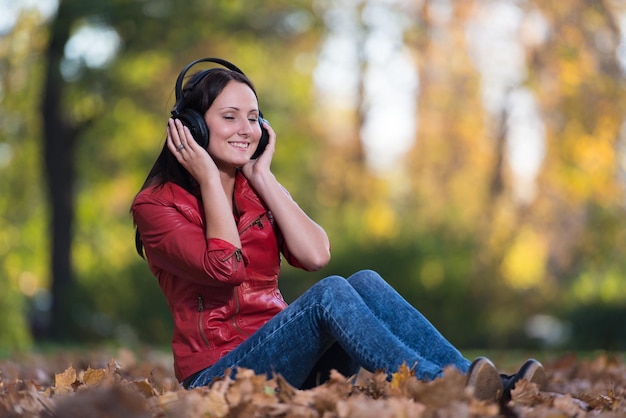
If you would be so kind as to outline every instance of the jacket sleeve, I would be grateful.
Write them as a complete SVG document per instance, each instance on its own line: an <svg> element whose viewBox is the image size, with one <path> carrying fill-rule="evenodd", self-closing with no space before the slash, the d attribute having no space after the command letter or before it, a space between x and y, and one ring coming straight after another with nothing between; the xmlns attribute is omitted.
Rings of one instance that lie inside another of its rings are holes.
<svg viewBox="0 0 626 418"><path fill-rule="evenodd" d="M245 262L242 251L226 241L216 238L206 239L205 234L204 222L198 210L193 210L193 208L151 195L151 199L136 199L132 208L133 219L141 237L150 267L157 277L164 271L181 278L205 285L226 286L240 285L246 279Z"/></svg>

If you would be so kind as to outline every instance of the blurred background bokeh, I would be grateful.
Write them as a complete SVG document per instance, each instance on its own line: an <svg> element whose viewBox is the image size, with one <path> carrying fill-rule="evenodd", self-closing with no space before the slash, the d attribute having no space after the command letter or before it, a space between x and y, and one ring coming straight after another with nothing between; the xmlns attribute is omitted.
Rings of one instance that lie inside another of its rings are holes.
<svg viewBox="0 0 626 418"><path fill-rule="evenodd" d="M256 83L261 109L279 135L273 170L301 206L330 233L334 256L328 268L310 274L285 266L280 282L285 298L290 302L321 277L368 268L377 270L459 347L500 349L625 350L626 341L626 1L622 0L210 0L0 0L0 355L50 342L68 344L114 343L130 347L145 344L168 346L172 322L156 281L134 249L130 203L163 145L176 76L187 63L201 57L220 57L235 63Z"/></svg>

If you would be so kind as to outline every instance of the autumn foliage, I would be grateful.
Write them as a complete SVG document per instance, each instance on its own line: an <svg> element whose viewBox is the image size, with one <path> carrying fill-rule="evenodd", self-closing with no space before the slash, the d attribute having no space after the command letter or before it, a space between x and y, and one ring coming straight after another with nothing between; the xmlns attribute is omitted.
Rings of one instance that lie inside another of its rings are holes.
<svg viewBox="0 0 626 418"><path fill-rule="evenodd" d="M70 358L28 359L19 363L4 361L0 363L0 416L5 417L236 417L377 417L614 417L626 415L626 365L621 358L603 354L589 360L570 355L546 363L550 379L547 391L540 393L534 384L522 380L512 392L512 400L506 405L478 401L470 396L465 386L465 377L453 369L446 370L442 378L428 383L417 380L409 368L403 366L388 382L382 373L363 373L355 380L333 373L329 381L311 390L296 390L280 376L268 379L249 370L238 370L236 377L215 381L210 387L185 390L178 385L165 361L142 355L142 361L129 351L119 351L118 357L98 366L88 364L91 360L79 357L72 359L81 366L65 365L62 369L54 370Z"/></svg>

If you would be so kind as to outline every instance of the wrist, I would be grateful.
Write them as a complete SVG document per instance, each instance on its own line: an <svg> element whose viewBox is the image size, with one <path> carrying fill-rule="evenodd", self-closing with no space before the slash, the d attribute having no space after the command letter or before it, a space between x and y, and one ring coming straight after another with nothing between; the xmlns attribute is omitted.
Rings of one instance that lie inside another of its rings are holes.
<svg viewBox="0 0 626 418"><path fill-rule="evenodd" d="M255 173L247 179L253 187L259 191L270 184L275 183L276 179L274 175L271 171L267 170L262 172Z"/></svg>
<svg viewBox="0 0 626 418"><path fill-rule="evenodd" d="M199 184L200 189L209 189L217 187L217 186L222 187L221 179L217 176L206 175L197 180L198 186Z"/></svg>

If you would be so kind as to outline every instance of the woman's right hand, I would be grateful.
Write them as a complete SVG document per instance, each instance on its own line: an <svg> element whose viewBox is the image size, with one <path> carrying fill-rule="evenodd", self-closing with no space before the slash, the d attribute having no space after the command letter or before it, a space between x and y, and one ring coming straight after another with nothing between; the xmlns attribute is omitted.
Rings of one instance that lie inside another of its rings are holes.
<svg viewBox="0 0 626 418"><path fill-rule="evenodd" d="M194 139L189 129L183 125L181 121L177 119L170 118L168 122L167 131L167 145L169 149L179 162L194 178L200 184L203 179L207 179L213 176L219 176L219 172L215 163L206 150L201 147Z"/></svg>

